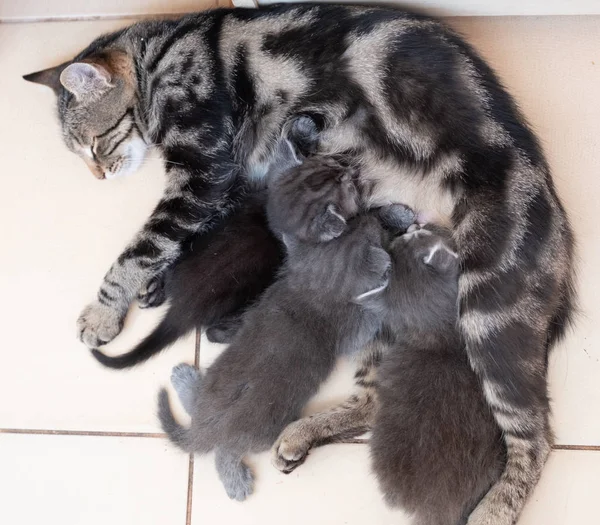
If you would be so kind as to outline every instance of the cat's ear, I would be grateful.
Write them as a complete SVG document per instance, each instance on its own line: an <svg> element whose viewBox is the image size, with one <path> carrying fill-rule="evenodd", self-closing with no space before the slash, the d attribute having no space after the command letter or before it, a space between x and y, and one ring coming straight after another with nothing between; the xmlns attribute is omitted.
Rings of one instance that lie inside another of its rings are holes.
<svg viewBox="0 0 600 525"><path fill-rule="evenodd" d="M73 94L78 101L83 101L87 99L94 98L111 88L111 75L106 69L99 65L81 62L75 62L66 67L60 75L60 82L64 88Z"/></svg>
<svg viewBox="0 0 600 525"><path fill-rule="evenodd" d="M442 243L437 243L430 247L429 251L423 256L423 262L427 265L442 271L447 271L453 268L458 268L458 254Z"/></svg>
<svg viewBox="0 0 600 525"><path fill-rule="evenodd" d="M58 66L39 71L29 74L23 76L23 79L27 81L44 85L51 88L57 96L60 92L62 85L60 79L61 74L66 67L69 66L70 62L66 62Z"/></svg>

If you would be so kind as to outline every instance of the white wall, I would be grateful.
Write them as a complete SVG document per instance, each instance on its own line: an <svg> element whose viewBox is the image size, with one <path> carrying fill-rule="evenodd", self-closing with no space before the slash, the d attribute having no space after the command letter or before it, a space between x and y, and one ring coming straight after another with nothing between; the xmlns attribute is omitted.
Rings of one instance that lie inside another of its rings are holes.
<svg viewBox="0 0 600 525"><path fill-rule="evenodd" d="M0 20L42 19L47 18L96 17L175 13L195 11L213 7L230 5L230 0L0 0ZM409 0L402 2L395 0L387 0L388 3L411 5L424 9L436 14L449 15L533 15L600 14L600 0ZM233 4L246 7L254 5L257 1L261 6L286 0L233 0ZM353 0L357 3L368 3L369 0ZM386 0L376 0L384 3Z"/></svg>
<svg viewBox="0 0 600 525"><path fill-rule="evenodd" d="M396 0L377 0L372 3L386 3L413 7L435 14L447 16L480 16L503 15L563 15L600 14L600 0L408 0L404 1ZM264 5L281 2L287 0L258 0L259 5ZM343 3L357 3L362 4L369 3L369 0L343 0ZM245 5L249 0L233 0L234 5ZM297 2L303 0L293 0Z"/></svg>
<svg viewBox="0 0 600 525"><path fill-rule="evenodd" d="M81 17L85 18L102 17L114 17L132 15L137 16L149 14L183 13L207 9L219 6L230 6L231 2L227 0L0 0L0 20L8 21L26 19L65 18Z"/></svg>

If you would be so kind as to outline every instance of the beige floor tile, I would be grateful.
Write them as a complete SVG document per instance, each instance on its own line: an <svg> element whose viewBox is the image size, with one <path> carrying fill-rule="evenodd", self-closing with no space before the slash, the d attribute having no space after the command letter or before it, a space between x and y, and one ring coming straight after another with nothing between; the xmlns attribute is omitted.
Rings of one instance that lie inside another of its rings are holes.
<svg viewBox="0 0 600 525"><path fill-rule="evenodd" d="M600 453L595 451L554 451L551 456L538 486L519 521L519 525L590 525L597 524L600 520L600 505L598 501L597 489L600 484Z"/></svg>
<svg viewBox="0 0 600 525"><path fill-rule="evenodd" d="M0 522L13 525L53 524L74 525L165 525L185 524L188 471L188 460L171 449L163 439L20 435L0 434L0 491L3 495L0 510Z"/></svg>
<svg viewBox="0 0 600 525"><path fill-rule="evenodd" d="M162 191L163 177L160 164L156 158L136 177L114 181L97 181L88 172L84 164L62 145L56 121L53 96L50 90L22 81L21 74L58 63L85 45L92 36L120 26L123 22L0 25L0 66L5 73L1 78L0 118L4 124L0 132L0 157L3 163L0 220L4 226L0 275L3 365L0 370L0 427L156 431L155 406L158 384L167 379L172 365L184 360L193 362L194 340L191 336L154 361L129 373L105 370L95 363L84 346L75 338L75 321L81 308L94 297L103 276L113 260L147 217ZM113 351L127 349L149 331L160 312L134 312L135 319L109 349Z"/></svg>

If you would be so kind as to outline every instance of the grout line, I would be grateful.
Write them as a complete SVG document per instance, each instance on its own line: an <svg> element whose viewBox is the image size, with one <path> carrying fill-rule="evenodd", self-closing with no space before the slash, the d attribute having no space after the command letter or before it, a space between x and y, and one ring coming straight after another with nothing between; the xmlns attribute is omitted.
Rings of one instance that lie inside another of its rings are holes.
<svg viewBox="0 0 600 525"><path fill-rule="evenodd" d="M194 364L196 368L200 368L200 354L201 338L202 332L198 329L196 329L195 347L195 351Z"/></svg>
<svg viewBox="0 0 600 525"><path fill-rule="evenodd" d="M194 453L189 454L188 467L188 482L187 493L186 516L186 525L191 525L192 516L193 494L194 463ZM196 328L195 336L194 359L194 364L196 368L199 368L201 337L201 331Z"/></svg>
<svg viewBox="0 0 600 525"><path fill-rule="evenodd" d="M0 428L0 434L20 434L43 435L74 436L110 437L126 437L149 438L165 438L167 437L165 433L133 432L90 431L59 430L41 429L28 429L6 428Z"/></svg>
<svg viewBox="0 0 600 525"><path fill-rule="evenodd" d="M596 445L563 445L559 444L552 447L553 450L565 450L586 451L600 451L600 446Z"/></svg>
<svg viewBox="0 0 600 525"><path fill-rule="evenodd" d="M186 525L191 525L192 513L193 491L194 465L194 454L189 454L188 471L188 483L187 494L186 517Z"/></svg>

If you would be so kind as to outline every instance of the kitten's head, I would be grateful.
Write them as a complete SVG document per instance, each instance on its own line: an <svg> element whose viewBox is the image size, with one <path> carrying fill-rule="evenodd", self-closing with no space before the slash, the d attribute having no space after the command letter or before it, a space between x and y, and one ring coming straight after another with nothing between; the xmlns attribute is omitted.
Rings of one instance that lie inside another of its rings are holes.
<svg viewBox="0 0 600 525"><path fill-rule="evenodd" d="M269 181L268 217L272 229L279 234L289 235L306 242L326 242L338 237L346 230L348 220L359 212L360 204L360 195L358 183L358 171L329 157L316 156L308 159L302 163L272 177Z"/></svg>
<svg viewBox="0 0 600 525"><path fill-rule="evenodd" d="M449 230L432 225L421 228L413 224L405 234L395 238L388 249L392 258L392 268L389 287L386 291L386 301L388 306L387 321L393 331L416 330L422 333L433 331L436 326L443 327L454 324L458 317L458 290L459 260Z"/></svg>
<svg viewBox="0 0 600 525"><path fill-rule="evenodd" d="M136 91L132 61L129 56L119 51L113 51L88 57L80 61L68 62L59 66L24 76L25 80L45 85L53 89L58 98L58 111L64 141L68 148L82 158L94 176L100 179L109 179L132 173L142 164L147 147L141 132L136 123L133 110L136 100Z"/></svg>
<svg viewBox="0 0 600 525"><path fill-rule="evenodd" d="M391 262L390 254L382 247L386 234L376 214L364 214L348 220L347 230L340 236L328 242L316 243L304 241L292 236L284 235L283 239L288 253L286 261L287 275L292 286L307 294L309 303L329 304L334 303L353 303L374 307L388 285Z"/></svg>

